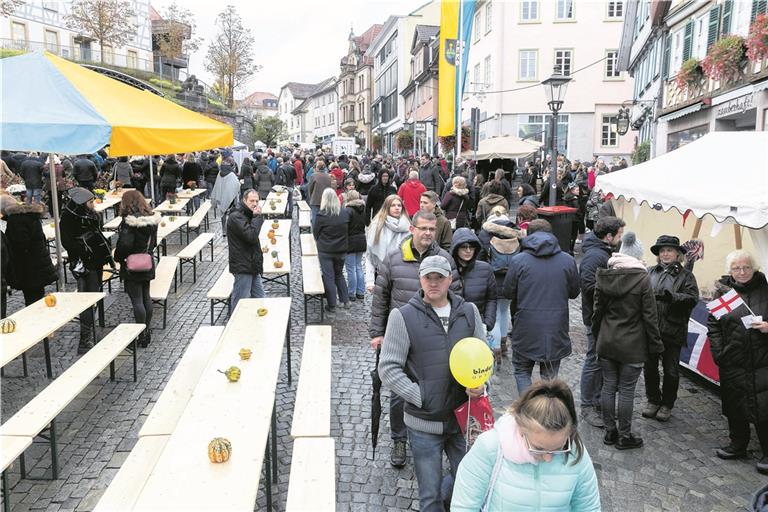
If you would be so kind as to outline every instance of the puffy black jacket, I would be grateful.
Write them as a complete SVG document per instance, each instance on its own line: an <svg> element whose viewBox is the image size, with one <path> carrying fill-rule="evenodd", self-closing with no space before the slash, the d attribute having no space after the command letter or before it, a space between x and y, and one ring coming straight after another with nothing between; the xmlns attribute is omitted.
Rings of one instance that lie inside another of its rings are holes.
<svg viewBox="0 0 768 512"><path fill-rule="evenodd" d="M676 262L666 267L660 264L649 268L650 279L657 301L659 328L664 342L683 346L687 344L688 323L691 312L699 300L699 292L695 276L689 271L684 269L680 263Z"/></svg>
<svg viewBox="0 0 768 512"><path fill-rule="evenodd" d="M20 174L23 179L27 189L41 189L43 186L43 163L37 158L29 157L21 163Z"/></svg>
<svg viewBox="0 0 768 512"><path fill-rule="evenodd" d="M5 277L12 288L20 290L41 288L57 280L57 275L52 263L41 222L41 217L44 211L43 204L16 204L6 208L5 217L7 223L5 232L11 260L12 273Z"/></svg>
<svg viewBox="0 0 768 512"><path fill-rule="evenodd" d="M754 329L746 329L740 319L748 313L745 307L740 307L716 320L711 314L707 323L712 355L719 368L722 409L725 416L744 415L752 423L764 423L768 417L768 335ZM741 285L728 276L723 277L719 282L721 288L717 295L721 295L730 288L735 290L756 315L762 315L764 322L768 316L768 283L764 274L756 271L753 277L748 283Z"/></svg>
<svg viewBox="0 0 768 512"><path fill-rule="evenodd" d="M241 187L241 191L250 189L254 189L254 181L253 168L250 162L243 162L240 170L240 174L239 178L242 180Z"/></svg>
<svg viewBox="0 0 768 512"><path fill-rule="evenodd" d="M98 179L98 173L96 164L91 160L87 158L79 158L74 163L73 171L75 180L81 184L92 184Z"/></svg>
<svg viewBox="0 0 768 512"><path fill-rule="evenodd" d="M254 177L254 187L258 191L260 199L266 199L274 184L274 175L270 170L266 164L259 164L256 169Z"/></svg>
<svg viewBox="0 0 768 512"><path fill-rule="evenodd" d="M439 166L437 166L430 164L428 164L419 168L419 181L425 186L427 190L435 191L440 196L442 196L444 181L440 172Z"/></svg>
<svg viewBox="0 0 768 512"><path fill-rule="evenodd" d="M279 177L281 172L284 177L284 182L281 184L291 188L294 187L296 178L296 172L294 166L290 162L286 162L278 169L277 176Z"/></svg>
<svg viewBox="0 0 768 512"><path fill-rule="evenodd" d="M504 284L504 296L510 300L514 327L510 341L512 348L528 359L536 361L551 361L560 360L571 354L572 349L569 333L569 317L568 300L578 297L580 291L578 272L574 258L561 250L557 239L552 233L536 232L521 240L521 252L513 257Z"/></svg>
<svg viewBox="0 0 768 512"><path fill-rule="evenodd" d="M453 259L448 252L441 248L435 242L421 255L413 248L412 237L408 237L396 248L389 252L379 267L373 294L369 332L372 338L384 335L389 313L393 309L403 306L421 289L419 275L419 267L422 260L426 257L440 254L450 261L452 269L452 280L451 291L461 294L461 281Z"/></svg>
<svg viewBox="0 0 768 512"><path fill-rule="evenodd" d="M642 268L598 268L596 274L596 285L594 289L594 297L595 303L592 329L597 342L597 352L600 357L623 363L641 363L646 361L649 353L661 353L664 349L659 332L655 300L647 272Z"/></svg>
<svg viewBox="0 0 768 512"><path fill-rule="evenodd" d="M317 249L319 253L330 253L335 254L342 253L346 253L348 249L348 226L350 221L349 212L342 208L339 215L328 215L320 210L317 215L312 230L313 235L316 241Z"/></svg>
<svg viewBox="0 0 768 512"><path fill-rule="evenodd" d="M387 196L397 194L397 189L392 184L383 185L379 182L370 189L366 201L366 210L365 214L366 218L366 225L369 225L371 220L379 211L384 203Z"/></svg>
<svg viewBox="0 0 768 512"><path fill-rule="evenodd" d="M481 244L476 235L468 228L458 228L453 235L451 250L451 254L456 263L462 284L463 296L466 301L475 304L488 331L492 330L496 322L497 294L496 278L490 264L477 259L481 251ZM470 261L464 264L458 254L459 246L469 243L475 247L474 255Z"/></svg>
<svg viewBox="0 0 768 512"><path fill-rule="evenodd" d="M594 299L594 292L596 280L596 270L607 268L609 259L614 251L614 247L600 239L593 232L589 232L584 238L582 246L583 256L579 269L581 292L582 298L581 305L583 322L585 326L591 326L593 313Z"/></svg>
<svg viewBox="0 0 768 512"><path fill-rule="evenodd" d="M199 163L195 162L184 162L181 174L183 186L183 188L190 188L187 184L191 181L195 183L195 186L197 186L198 181L202 176L202 168Z"/></svg>
<svg viewBox="0 0 768 512"><path fill-rule="evenodd" d="M263 273L263 256L259 240L259 236L263 221L263 216L254 216L252 211L241 201L230 212L226 225L228 244L229 272L233 274L249 274L254 275Z"/></svg>
<svg viewBox="0 0 768 512"><path fill-rule="evenodd" d="M376 175L369 169L365 169L359 173L357 173L354 177L356 184L356 189L361 195L366 196L368 195L370 191L376 183Z"/></svg>
<svg viewBox="0 0 768 512"><path fill-rule="evenodd" d="M155 272L154 263L152 270L145 272L129 272L124 260L131 254L147 253L151 255L157 244L157 235L158 227L162 220L162 216L158 211L152 215L140 216L126 215L120 227L114 255L116 261L120 262L120 275L123 280L132 281L150 281L155 278Z"/></svg>
<svg viewBox="0 0 768 512"><path fill-rule="evenodd" d="M204 173L204 177L205 181L214 185L217 178L219 170L219 167L215 160L211 158L207 163L205 167Z"/></svg>
<svg viewBox="0 0 768 512"><path fill-rule="evenodd" d="M365 203L360 199L349 201L346 205L349 217L348 234L348 247L347 252L352 253L361 253L366 251L367 247L365 227L366 227L365 210Z"/></svg>
<svg viewBox="0 0 768 512"><path fill-rule="evenodd" d="M181 168L175 159L167 159L160 170L161 181L160 184L163 187L175 187L179 178L181 177Z"/></svg>
<svg viewBox="0 0 768 512"><path fill-rule="evenodd" d="M62 210L60 223L61 239L62 245L67 252L70 265L74 268L80 259L86 269L101 271L106 262L111 260L111 245L101 232L99 224L99 216L85 205L79 205L70 199Z"/></svg>

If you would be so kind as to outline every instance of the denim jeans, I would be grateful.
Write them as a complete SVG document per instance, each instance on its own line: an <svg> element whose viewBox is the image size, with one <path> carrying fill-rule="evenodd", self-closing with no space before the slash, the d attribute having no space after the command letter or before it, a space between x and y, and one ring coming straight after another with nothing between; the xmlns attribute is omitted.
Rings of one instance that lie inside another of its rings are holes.
<svg viewBox="0 0 768 512"><path fill-rule="evenodd" d="M25 204L31 204L33 201L37 203L42 203L42 189L38 188L33 189L26 189L26 195Z"/></svg>
<svg viewBox="0 0 768 512"><path fill-rule="evenodd" d="M235 273L234 276L234 282L230 300L231 304L231 311L234 312L239 300L245 298L264 298L265 294L262 283L261 275L257 274L253 274Z"/></svg>
<svg viewBox="0 0 768 512"><path fill-rule="evenodd" d="M314 227L316 218L319 212L320 206L310 205L311 217L311 223Z"/></svg>
<svg viewBox="0 0 768 512"><path fill-rule="evenodd" d="M508 331L510 319L510 300L499 298L497 302L496 323L492 329L490 338L491 342L490 349L499 349L501 344L501 338L506 337Z"/></svg>
<svg viewBox="0 0 768 512"><path fill-rule="evenodd" d="M588 343L586 354L582 369L580 382L581 404L582 407L594 407L600 405L601 401L600 399L602 384L602 376L601 367L597 360L596 347L596 342L590 326L586 326L587 339Z"/></svg>
<svg viewBox="0 0 768 512"><path fill-rule="evenodd" d="M349 302L347 284L344 278L343 272L345 253L327 253L319 252L318 256L321 269L323 283L325 290L325 295L329 306L333 307L337 305L337 294L339 302L344 303Z"/></svg>
<svg viewBox="0 0 768 512"><path fill-rule="evenodd" d="M348 283L348 291L350 295L357 294L362 296L365 292L365 276L362 263L364 253L360 252L361 253L347 253L345 260L345 265Z"/></svg>
<svg viewBox="0 0 768 512"><path fill-rule="evenodd" d="M519 395L522 395L532 382L531 378L536 362L521 355L516 351L513 351L512 364L513 362L515 380L517 385ZM557 361L539 361L539 368L540 376L542 380L549 380L557 378L559 372L560 362L558 359Z"/></svg>
<svg viewBox="0 0 768 512"><path fill-rule="evenodd" d="M616 396L618 392L618 431L620 437L627 437L631 432L631 425L633 410L635 389L643 366L622 363L614 360L599 358L599 364L602 370L603 384L601 399L603 421L607 431L617 431L616 424Z"/></svg>
<svg viewBox="0 0 768 512"><path fill-rule="evenodd" d="M646 390L646 396L649 403L666 407L673 408L676 399L679 386L679 361L681 346L673 343L668 343L664 342L665 348L663 354L650 354L645 364L644 371ZM659 360L661 359L664 374L663 377L662 389L660 390Z"/></svg>
<svg viewBox="0 0 768 512"><path fill-rule="evenodd" d="M447 509L443 503L450 500L452 485L447 490L447 495L442 491L443 483L443 452L447 455L450 466L451 476L454 481L459 464L465 455L465 439L461 433L435 435L408 428L407 431L413 457L414 467L418 485L418 490L420 505L418 509L422 512L443 512Z"/></svg>
<svg viewBox="0 0 768 512"><path fill-rule="evenodd" d="M407 430L404 421L404 399L391 390L390 393L390 408L389 415L391 439L394 441L405 441L407 438Z"/></svg>
<svg viewBox="0 0 768 512"><path fill-rule="evenodd" d="M206 199L209 199L214 186L214 183L213 183L206 181L205 182L206 193L205 195Z"/></svg>

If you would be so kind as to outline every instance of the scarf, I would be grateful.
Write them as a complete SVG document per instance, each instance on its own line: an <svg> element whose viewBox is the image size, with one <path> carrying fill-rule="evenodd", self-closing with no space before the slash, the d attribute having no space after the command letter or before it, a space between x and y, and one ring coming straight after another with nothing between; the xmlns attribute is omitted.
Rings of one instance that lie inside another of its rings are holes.
<svg viewBox="0 0 768 512"><path fill-rule="evenodd" d="M378 228L378 223L370 225L367 236L367 242L369 258L375 267L378 267L381 262L383 262L387 254L390 250L399 246L400 242L406 238L409 234L410 223L404 215L398 219L387 215L383 228L380 233L378 242L375 241Z"/></svg>

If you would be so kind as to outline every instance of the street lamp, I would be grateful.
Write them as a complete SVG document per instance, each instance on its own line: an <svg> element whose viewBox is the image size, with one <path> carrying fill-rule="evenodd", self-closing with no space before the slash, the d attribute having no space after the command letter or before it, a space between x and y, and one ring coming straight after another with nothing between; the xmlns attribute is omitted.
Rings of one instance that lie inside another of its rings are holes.
<svg viewBox="0 0 768 512"><path fill-rule="evenodd" d="M554 207L556 200L557 174L557 122L558 114L563 105L564 99L568 84L571 80L571 78L560 73L556 65L553 74L541 83L544 87L548 105L552 113L551 126L551 150L552 160L550 172L550 182L549 205Z"/></svg>
<svg viewBox="0 0 768 512"><path fill-rule="evenodd" d="M617 133L621 136L625 135L628 132L630 123L630 111L628 107L620 107L617 118Z"/></svg>

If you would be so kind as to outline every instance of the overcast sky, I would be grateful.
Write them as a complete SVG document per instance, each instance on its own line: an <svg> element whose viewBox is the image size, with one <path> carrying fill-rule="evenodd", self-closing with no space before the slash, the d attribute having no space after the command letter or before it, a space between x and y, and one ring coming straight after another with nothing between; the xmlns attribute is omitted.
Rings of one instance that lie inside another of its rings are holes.
<svg viewBox="0 0 768 512"><path fill-rule="evenodd" d="M234 0L219 2L208 0L185 0L176 2L193 12L196 18L197 34L204 39L199 49L190 59L189 71L212 86L214 79L204 68L204 61L209 43L216 35L215 19L227 4L234 5L242 18L244 25L252 30L255 40L254 63L264 66L236 96L241 97L255 91L266 91L277 95L281 86L288 81L316 83L331 76L339 76L339 60L347 54L347 39L351 26L357 36L376 23L383 24L389 16L407 14L424 4L428 0L258 0ZM164 8L171 4L173 0L151 0L152 6L162 14Z"/></svg>

